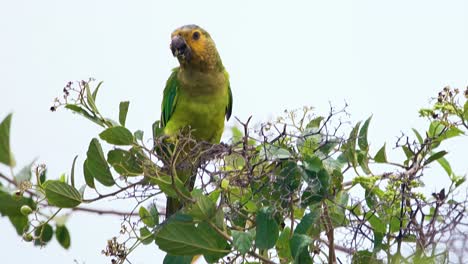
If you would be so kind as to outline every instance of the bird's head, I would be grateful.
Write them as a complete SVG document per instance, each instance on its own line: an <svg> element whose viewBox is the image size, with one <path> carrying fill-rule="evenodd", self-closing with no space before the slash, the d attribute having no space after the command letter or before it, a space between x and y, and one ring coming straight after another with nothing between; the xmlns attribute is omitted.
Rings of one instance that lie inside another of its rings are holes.
<svg viewBox="0 0 468 264"><path fill-rule="evenodd" d="M222 68L222 64L214 42L208 32L196 25L185 25L173 31L171 35L171 41L170 48L174 57L177 57L182 68L188 68L197 69L202 71L220 69Z"/></svg>

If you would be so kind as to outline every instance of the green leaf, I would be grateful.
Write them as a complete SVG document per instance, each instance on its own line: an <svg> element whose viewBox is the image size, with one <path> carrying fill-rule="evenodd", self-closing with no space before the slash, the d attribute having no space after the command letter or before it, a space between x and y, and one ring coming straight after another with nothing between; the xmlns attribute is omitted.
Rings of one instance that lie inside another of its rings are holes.
<svg viewBox="0 0 468 264"><path fill-rule="evenodd" d="M145 245L147 245L153 242L154 238L153 234L149 231L147 227L143 227L139 229L140 233L140 241Z"/></svg>
<svg viewBox="0 0 468 264"><path fill-rule="evenodd" d="M428 136L432 138L441 136L442 132L445 128L445 124L444 126L440 121L432 121L429 127L428 134Z"/></svg>
<svg viewBox="0 0 468 264"><path fill-rule="evenodd" d="M374 231L373 251L376 252L380 251L382 247L383 237L384 239L384 233Z"/></svg>
<svg viewBox="0 0 468 264"><path fill-rule="evenodd" d="M363 251L358 251L353 254L352 261L351 263L354 264L374 264L379 263L376 258L375 258L373 253L366 250L361 250Z"/></svg>
<svg viewBox="0 0 468 264"><path fill-rule="evenodd" d="M361 122L358 122L352 130L347 141L345 145L346 151L346 155L348 159L354 167L358 167L358 162L356 150L356 144L358 136L358 133Z"/></svg>
<svg viewBox="0 0 468 264"><path fill-rule="evenodd" d="M56 231L55 232L56 238L59 243L63 248L67 249L70 247L71 241L69 232L66 226L61 225L57 225L56 227Z"/></svg>
<svg viewBox="0 0 468 264"><path fill-rule="evenodd" d="M100 119L97 117L92 115L87 111L79 106L78 106L74 104L67 104L66 103L65 108L70 110L77 114L78 114L99 125L103 127L105 127L104 122Z"/></svg>
<svg viewBox="0 0 468 264"><path fill-rule="evenodd" d="M321 116L319 116L315 118L310 121L306 126L306 128L319 128L320 126L321 121L325 118Z"/></svg>
<svg viewBox="0 0 468 264"><path fill-rule="evenodd" d="M32 177L32 171L31 173L32 167L35 161L32 161L32 162L21 169L15 176L15 181L18 185L25 181L30 181Z"/></svg>
<svg viewBox="0 0 468 264"><path fill-rule="evenodd" d="M19 216L23 216L21 212L21 208L23 205L27 205L33 209L34 211L36 207L36 206L32 199L21 196L19 197L14 197L8 193L3 191L0 187L0 215L6 216L10 216L14 217Z"/></svg>
<svg viewBox="0 0 468 264"><path fill-rule="evenodd" d="M436 160L438 161L438 162L446 172L449 175L447 176L451 176L453 172L449 162L443 157Z"/></svg>
<svg viewBox="0 0 468 264"><path fill-rule="evenodd" d="M290 243L290 239L289 238L291 233L291 229L290 228L286 226L281 233L277 241L276 245L276 249L280 258L286 259L290 259L291 257Z"/></svg>
<svg viewBox="0 0 468 264"><path fill-rule="evenodd" d="M18 235L22 235L27 229L29 226L29 221L27 216L19 215L10 215L8 217L10 221L15 228L16 231Z"/></svg>
<svg viewBox="0 0 468 264"><path fill-rule="evenodd" d="M416 129L412 128L412 130L415 134L418 140L419 144L423 144L423 139L421 135L420 134Z"/></svg>
<svg viewBox="0 0 468 264"><path fill-rule="evenodd" d="M132 134L129 130L124 127L120 126L115 126L117 127L112 127L105 130L99 134L100 138L107 142L108 143L115 145L132 145L134 139Z"/></svg>
<svg viewBox="0 0 468 264"><path fill-rule="evenodd" d="M216 205L210 198L206 196L201 193L193 192L193 198L195 198L195 203L191 204L188 214L199 220L208 220L212 218L215 214L216 212Z"/></svg>
<svg viewBox="0 0 468 264"><path fill-rule="evenodd" d="M323 164L322 160L319 157L315 156L306 156L304 160L304 165L305 169L315 172L319 172L324 167Z"/></svg>
<svg viewBox="0 0 468 264"><path fill-rule="evenodd" d="M79 205L82 201L81 195L80 195L79 191L72 186L57 180L49 180L44 184L45 188L45 194L49 204L62 208L73 208Z"/></svg>
<svg viewBox="0 0 468 264"><path fill-rule="evenodd" d="M129 101L122 101L124 102L120 102L119 107L119 121L122 126L125 126L126 120L127 115L129 106Z"/></svg>
<svg viewBox="0 0 468 264"><path fill-rule="evenodd" d="M424 162L424 166L425 166L436 160L438 160L443 157L449 152L446 151L440 151L438 152L433 154Z"/></svg>
<svg viewBox="0 0 468 264"><path fill-rule="evenodd" d="M75 176L75 172L74 174L75 169L76 161L78 157L79 156L75 156L75 157L72 164L71 170L71 174L70 178L71 180L71 184L74 188L75 186L75 180L74 182Z"/></svg>
<svg viewBox="0 0 468 264"><path fill-rule="evenodd" d="M0 124L0 163L2 163L8 166L13 167L15 166L15 162L10 148L10 128L12 116L12 114L10 114L6 116L6 117Z"/></svg>
<svg viewBox="0 0 468 264"><path fill-rule="evenodd" d="M261 150L259 155L264 158L270 160L274 160L287 159L291 157L291 153L286 149L279 147L275 145L265 145Z"/></svg>
<svg viewBox="0 0 468 264"><path fill-rule="evenodd" d="M134 154L127 150L120 149L109 150L107 159L109 164L111 164L114 169L118 173L123 176L137 176L143 174L143 170L142 163Z"/></svg>
<svg viewBox="0 0 468 264"><path fill-rule="evenodd" d="M163 264L191 264L192 262L193 256L176 256L168 254L167 253L163 261Z"/></svg>
<svg viewBox="0 0 468 264"><path fill-rule="evenodd" d="M375 214L371 212L369 212L366 214L366 218L367 220L370 224L374 231L375 232L382 233L386 233L386 224Z"/></svg>
<svg viewBox="0 0 468 264"><path fill-rule="evenodd" d="M468 100L467 100L464 105L464 109L463 118L466 120L464 121L468 121Z"/></svg>
<svg viewBox="0 0 468 264"><path fill-rule="evenodd" d="M95 187L94 179L91 172L88 167L87 164L87 159L86 159L83 164L83 171L86 184L88 186L94 189Z"/></svg>
<svg viewBox="0 0 468 264"><path fill-rule="evenodd" d="M142 141L143 139L144 132L142 130L138 130L134 132L134 135L135 139Z"/></svg>
<svg viewBox="0 0 468 264"><path fill-rule="evenodd" d="M158 185L161 190L162 191L168 196L174 198L178 198L180 199L179 195L173 187L172 182L172 177L168 175L164 175L164 176L153 177L151 178L151 182ZM177 189L186 196L189 197L191 196L190 192L187 189L184 184L178 177L174 177L174 183Z"/></svg>
<svg viewBox="0 0 468 264"><path fill-rule="evenodd" d="M372 116L370 116L365 122L361 128L359 133L358 144L359 148L364 151L367 151L369 147L368 142L368 138L367 140L368 134L368 130L369 124L372 118Z"/></svg>
<svg viewBox="0 0 468 264"><path fill-rule="evenodd" d="M249 251L252 246L253 241L254 237L252 233L233 230L232 233L233 240L233 244L234 248L238 250L241 254L245 254Z"/></svg>
<svg viewBox="0 0 468 264"><path fill-rule="evenodd" d="M156 223L153 217L149 211L143 206L141 206L139 210L139 215L141 220L146 226L150 227L154 227L156 224Z"/></svg>
<svg viewBox="0 0 468 264"><path fill-rule="evenodd" d="M303 216L303 217L300 223L299 223L294 231L295 234L307 234L312 226L315 224L318 219L319 219L320 215L318 210L312 210L311 212Z"/></svg>
<svg viewBox="0 0 468 264"><path fill-rule="evenodd" d="M294 259L295 264L296 263L303 263L305 264L312 263L312 261L309 255L308 251L308 247L313 241L309 236L302 234L294 234L290 242L290 244L291 254Z"/></svg>
<svg viewBox="0 0 468 264"><path fill-rule="evenodd" d="M88 105L95 113L99 113L95 103L95 101L92 95L90 90L89 83L85 83L84 87L86 92L86 97Z"/></svg>
<svg viewBox="0 0 468 264"><path fill-rule="evenodd" d="M92 95L93 100L96 101L97 94L99 90L99 89L101 86L103 82L104 81L100 81L93 92Z"/></svg>
<svg viewBox="0 0 468 264"><path fill-rule="evenodd" d="M277 223L273 216L272 208L264 207L258 211L256 218L256 233L255 244L257 248L262 249L268 249L272 248L275 244L278 238L279 234L279 228Z"/></svg>
<svg viewBox="0 0 468 264"><path fill-rule="evenodd" d="M157 208L156 204L151 204L149 208L150 208L150 214L153 219L153 223L154 221L155 225L158 225L159 223L159 212Z"/></svg>
<svg viewBox="0 0 468 264"><path fill-rule="evenodd" d="M36 239L34 244L37 245L43 245L51 240L53 236L53 227L48 224L44 224L40 226L35 230L35 236L39 238L37 239Z"/></svg>
<svg viewBox="0 0 468 264"><path fill-rule="evenodd" d="M385 143L377 153L374 158L375 162L380 163L386 163L387 161L386 151L385 150L386 145Z"/></svg>
<svg viewBox="0 0 468 264"><path fill-rule="evenodd" d="M204 222L200 223L196 226L192 221L184 221L178 220L178 214L176 214L167 221L156 233L155 240L160 249L172 255L191 256L201 254L223 255L227 254L231 251L227 249L227 242L222 238Z"/></svg>
<svg viewBox="0 0 468 264"><path fill-rule="evenodd" d="M103 153L102 148L97 138L93 138L90 143L88 149L87 154L87 158L85 172L87 171L89 173L88 177L91 177L97 180L102 184L106 186L111 186L115 184L113 177L111 173L107 162L105 158Z"/></svg>

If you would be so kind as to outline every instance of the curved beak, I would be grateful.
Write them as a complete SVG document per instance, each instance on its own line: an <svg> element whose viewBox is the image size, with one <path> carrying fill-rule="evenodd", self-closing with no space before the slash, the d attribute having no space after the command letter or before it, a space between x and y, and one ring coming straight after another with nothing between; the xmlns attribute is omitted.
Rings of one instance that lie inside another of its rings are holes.
<svg viewBox="0 0 468 264"><path fill-rule="evenodd" d="M191 50L189 46L187 44L185 40L182 36L177 35L172 38L170 46L173 56L179 58L177 59L186 60L190 60L191 54Z"/></svg>

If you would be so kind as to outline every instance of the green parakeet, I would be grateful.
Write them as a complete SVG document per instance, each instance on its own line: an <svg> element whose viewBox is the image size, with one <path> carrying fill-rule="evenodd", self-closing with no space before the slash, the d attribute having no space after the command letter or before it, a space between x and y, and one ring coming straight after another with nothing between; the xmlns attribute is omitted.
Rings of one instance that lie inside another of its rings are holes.
<svg viewBox="0 0 468 264"><path fill-rule="evenodd" d="M213 143L219 143L224 129L224 119L229 120L232 112L232 95L229 82L229 76L222 63L214 42L208 32L196 25L185 25L175 30L171 35L170 49L179 62L179 67L175 68L167 81L163 96L161 118L160 124L164 134L170 137L174 137L184 129L191 129L191 135L195 140ZM166 218L181 208L181 204L175 199L168 197L166 208ZM193 188L195 175L177 175L184 179L190 190ZM188 172L177 172L180 174Z"/></svg>

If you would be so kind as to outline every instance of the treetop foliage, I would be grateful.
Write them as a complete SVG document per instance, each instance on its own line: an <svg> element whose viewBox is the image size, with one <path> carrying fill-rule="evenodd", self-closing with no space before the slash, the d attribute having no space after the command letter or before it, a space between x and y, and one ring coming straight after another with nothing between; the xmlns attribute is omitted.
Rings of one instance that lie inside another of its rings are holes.
<svg viewBox="0 0 468 264"><path fill-rule="evenodd" d="M210 263L447 263L463 256L467 250L465 245L466 235L466 194L465 177L452 170L442 143L447 140L462 140L468 130L468 91L445 87L434 100L432 107L419 110L420 116L427 121L427 130L412 129L412 135L401 135L391 149L385 142L379 145L369 143L368 135L372 128L372 116L352 125L348 120L347 106L340 108L330 107L328 115L318 116L310 106L287 112L275 121L253 126L247 121L238 121L238 127L232 128L232 137L229 142L214 145L194 140L189 129L171 140L164 136L157 120L152 126L153 134L147 137L141 129L133 131L125 125L130 104L127 100L119 104L118 121L107 118L100 112L96 99L103 83L90 80L75 83L71 82L63 88L64 96L54 101L51 111L65 108L97 124L102 130L89 144L84 161L73 160L70 174L49 178L45 165L32 163L17 172L13 170L15 163L10 146L10 126L12 115L7 115L0 124L0 162L12 168L11 173L0 172L0 214L8 218L24 241L43 247L55 237L65 250L71 246L71 233L66 226L66 215L79 210L98 214L113 214L122 218L122 229L116 231L116 236L103 243L103 253L111 258L113 264L131 261L131 253L137 246L148 245L148 250L154 250L154 245L167 253L163 263L191 263L194 256L201 255ZM428 196L423 191L425 177L431 166L442 166L450 183ZM94 209L83 205L115 197L135 200L137 205L126 212ZM164 216L165 208L157 204L166 197L178 198L185 206L167 220ZM189 190L186 180L178 176L178 171L191 169L197 172L195 189ZM404 160L389 160L387 151L402 151ZM83 175L75 175L75 166L83 166Z"/></svg>

